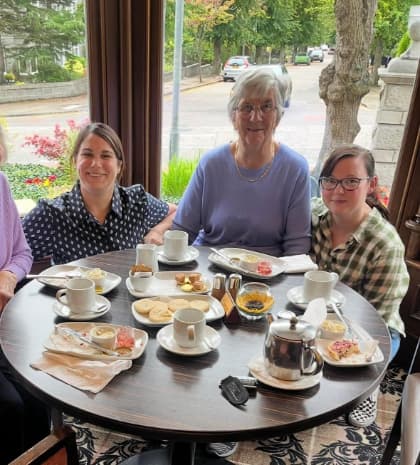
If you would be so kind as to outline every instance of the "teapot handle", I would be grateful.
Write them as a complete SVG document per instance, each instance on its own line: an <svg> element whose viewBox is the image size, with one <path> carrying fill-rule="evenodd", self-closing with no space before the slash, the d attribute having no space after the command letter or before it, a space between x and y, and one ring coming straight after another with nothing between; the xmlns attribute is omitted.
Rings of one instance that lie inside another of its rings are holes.
<svg viewBox="0 0 420 465"><path fill-rule="evenodd" d="M304 346L301 356L301 374L305 376L312 376L317 374L322 370L324 363L323 357L321 355L318 351L314 346ZM315 367L314 369L310 371L306 371L304 368L304 356L307 351L310 351L312 355L313 361L311 365L312 367L313 363L315 363Z"/></svg>

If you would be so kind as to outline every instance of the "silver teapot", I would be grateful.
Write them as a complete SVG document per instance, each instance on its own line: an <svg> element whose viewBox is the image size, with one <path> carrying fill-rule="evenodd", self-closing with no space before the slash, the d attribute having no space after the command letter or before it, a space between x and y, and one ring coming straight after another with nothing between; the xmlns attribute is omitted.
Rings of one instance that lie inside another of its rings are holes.
<svg viewBox="0 0 420 465"><path fill-rule="evenodd" d="M321 355L315 347L316 328L304 321L297 319L295 315L289 319L281 318L273 321L272 318L267 332L264 345L264 364L269 374L274 377L283 380L298 380L305 376L311 376L320 372L323 367L323 359Z"/></svg>

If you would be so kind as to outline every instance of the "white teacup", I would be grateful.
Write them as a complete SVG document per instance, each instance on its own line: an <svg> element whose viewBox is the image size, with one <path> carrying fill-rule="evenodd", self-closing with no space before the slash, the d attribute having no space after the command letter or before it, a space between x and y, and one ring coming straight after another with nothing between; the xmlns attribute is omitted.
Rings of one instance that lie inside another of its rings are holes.
<svg viewBox="0 0 420 465"><path fill-rule="evenodd" d="M331 299L331 294L339 278L338 274L334 272L323 271L317 270L307 271L304 275L303 293L303 297L306 302L309 302L314 299L319 298L323 298L327 300Z"/></svg>
<svg viewBox="0 0 420 465"><path fill-rule="evenodd" d="M183 308L185 309L180 309L175 312L173 318L173 336L175 341L180 347L191 348L195 347L201 344L205 336L205 326L206 328L205 316L203 312L199 310L191 308Z"/></svg>
<svg viewBox="0 0 420 465"><path fill-rule="evenodd" d="M149 287L152 281L153 277L153 276L152 272L135 272L133 273L130 269L129 276L130 282L135 291L141 292L145 292Z"/></svg>
<svg viewBox="0 0 420 465"><path fill-rule="evenodd" d="M154 244L138 244L136 247L136 265L140 265L143 264L151 268L152 272L157 272L159 269L157 255L157 246Z"/></svg>
<svg viewBox="0 0 420 465"><path fill-rule="evenodd" d="M71 314L78 314L90 312L95 308L96 302L95 284L93 280L85 278L72 278L67 283L65 289L61 289L57 291L56 296L57 300L62 304L68 306Z"/></svg>
<svg viewBox="0 0 420 465"><path fill-rule="evenodd" d="M186 232L177 230L168 230L164 233L163 246L163 251L165 256L170 260L182 260L186 255L188 247L188 235Z"/></svg>

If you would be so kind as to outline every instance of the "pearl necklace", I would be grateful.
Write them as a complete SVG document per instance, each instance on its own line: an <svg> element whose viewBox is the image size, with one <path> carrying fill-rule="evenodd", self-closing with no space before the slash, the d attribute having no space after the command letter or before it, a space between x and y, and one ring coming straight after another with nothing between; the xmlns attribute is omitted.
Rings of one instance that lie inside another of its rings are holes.
<svg viewBox="0 0 420 465"><path fill-rule="evenodd" d="M239 143L237 143L236 148L234 155L234 160L236 168L236 170L239 176L240 177L248 182L253 183L254 183L264 178L268 175L271 170L273 163L275 155L275 151L276 147L274 142L273 141L272 148L272 153L270 162L269 162L261 175L260 175L256 178L249 178L245 176L241 173L240 168L237 161L239 150Z"/></svg>

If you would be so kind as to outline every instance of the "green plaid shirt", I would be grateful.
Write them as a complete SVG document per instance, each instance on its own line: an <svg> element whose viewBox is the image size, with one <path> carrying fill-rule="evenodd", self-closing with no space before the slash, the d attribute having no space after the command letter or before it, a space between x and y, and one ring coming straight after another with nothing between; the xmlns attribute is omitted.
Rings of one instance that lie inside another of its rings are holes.
<svg viewBox="0 0 420 465"><path fill-rule="evenodd" d="M404 326L399 313L399 306L408 289L409 277L404 258L404 246L395 228L383 218L377 209L373 208L368 216L345 244L332 248L330 226L331 217L329 211L320 198L313 198L312 203L312 244L311 257L318 264L319 269L337 272L341 281L360 294L371 303L389 326L404 334Z"/></svg>

